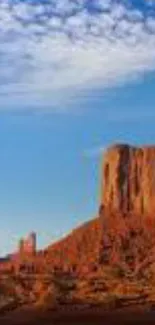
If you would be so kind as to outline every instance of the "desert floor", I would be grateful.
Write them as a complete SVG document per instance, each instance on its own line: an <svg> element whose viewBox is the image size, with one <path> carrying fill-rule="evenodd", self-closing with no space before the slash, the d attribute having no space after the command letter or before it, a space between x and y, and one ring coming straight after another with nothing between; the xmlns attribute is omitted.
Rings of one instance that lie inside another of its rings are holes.
<svg viewBox="0 0 155 325"><path fill-rule="evenodd" d="M117 325L115 324L124 325L155 325L155 310L143 306L139 307L132 307L121 310L113 311L108 311L106 312L98 308L94 308L89 310L79 311L62 310L52 311L41 311L41 310L28 307L22 308L18 310L10 312L5 315L0 315L0 324L5 325L51 325L57 324L61 325L65 324L78 325L78 324L83 325L91 324L97 325L101 324L104 325Z"/></svg>

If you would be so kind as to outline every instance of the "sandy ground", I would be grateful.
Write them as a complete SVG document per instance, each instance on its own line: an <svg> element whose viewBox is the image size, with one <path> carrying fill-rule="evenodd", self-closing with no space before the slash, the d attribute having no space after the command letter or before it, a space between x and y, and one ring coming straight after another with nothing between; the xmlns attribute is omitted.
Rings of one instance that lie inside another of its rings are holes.
<svg viewBox="0 0 155 325"><path fill-rule="evenodd" d="M65 324L78 325L88 325L86 324L93 325L117 325L155 325L155 310L151 310L147 308L143 307L129 308L121 310L114 311L110 311L106 312L98 308L94 308L89 310L79 311L64 311L60 310L56 311L47 311L45 312L37 309L26 307L19 310L13 311L4 316L0 316L0 325L53 325L57 324L61 325Z"/></svg>

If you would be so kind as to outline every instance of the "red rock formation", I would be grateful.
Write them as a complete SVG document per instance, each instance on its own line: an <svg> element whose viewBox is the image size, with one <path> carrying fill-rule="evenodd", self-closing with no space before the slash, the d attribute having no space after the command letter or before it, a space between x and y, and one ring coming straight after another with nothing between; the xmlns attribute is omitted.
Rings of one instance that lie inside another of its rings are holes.
<svg viewBox="0 0 155 325"><path fill-rule="evenodd" d="M142 214L146 215L155 213L155 147L148 146L144 147L134 147L124 144L123 145L119 144L120 145L115 145L109 148L104 156L103 174L102 181L102 189L101 204L110 211L114 210L123 212L124 211L131 211L137 214Z"/></svg>
<svg viewBox="0 0 155 325"><path fill-rule="evenodd" d="M138 148L127 145L115 145L107 150L104 159L102 183L102 190L101 205L98 217L86 223L74 230L65 238L49 246L44 250L34 254L36 247L36 241L35 234L32 234L20 242L20 253L14 256L10 255L9 260L2 260L0 264L0 274L9 274L8 280L15 281L13 284L16 289L17 281L23 288L24 299L26 298L26 302L31 303L32 296L38 301L52 306L51 299L49 303L49 292L51 295L56 285L60 294L59 303L73 302L73 304L81 301L90 303L105 302L105 294L107 295L107 299L114 294L114 298L124 295L124 291L129 293L134 292L140 296L146 293L146 297L150 289L154 288L155 278L155 218L153 218L155 206L154 198L155 192L155 171L154 167L155 153L155 147ZM32 294L31 298L27 298L30 290ZM56 298L57 291L53 292ZM122 288L120 293L120 284ZM115 291L118 284L117 291Z"/></svg>
<svg viewBox="0 0 155 325"><path fill-rule="evenodd" d="M19 242L19 254L22 255L35 255L36 251L36 234L34 233L30 233L27 238L23 239L23 237Z"/></svg>
<svg viewBox="0 0 155 325"><path fill-rule="evenodd" d="M1 272L3 273L8 272L6 273L12 272L13 269L17 274L20 269L24 269L25 271L32 272L34 268L34 264L38 251L37 253L36 242L36 235L33 231L25 238L20 239L19 243L18 244L18 249L15 253L10 254L5 258L0 260L0 274Z"/></svg>
<svg viewBox="0 0 155 325"><path fill-rule="evenodd" d="M117 264L125 263L127 259L127 265L132 262L132 267L138 263L151 253L155 246L155 218L149 218L154 216L155 208L155 147L138 148L127 145L115 145L108 149L104 157L102 184L102 194L101 199L100 218L97 218L85 224L73 231L70 235L56 243L51 245L45 250L34 255L36 247L35 234L30 235L27 239L20 242L20 254L13 261L14 265L17 265L16 269L20 269L21 265L23 269L33 270L37 270L37 272L57 270L76 270L81 273L85 269L96 269L100 263L107 263L111 264L117 261ZM123 218L126 211L127 218ZM143 216L149 216L144 219Z"/></svg>

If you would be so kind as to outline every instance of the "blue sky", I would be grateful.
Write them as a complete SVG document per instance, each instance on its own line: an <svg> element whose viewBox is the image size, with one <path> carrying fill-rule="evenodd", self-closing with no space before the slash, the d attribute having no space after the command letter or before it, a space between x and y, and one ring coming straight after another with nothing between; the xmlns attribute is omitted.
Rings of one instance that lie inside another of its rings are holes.
<svg viewBox="0 0 155 325"><path fill-rule="evenodd" d="M52 241L67 233L71 229L82 222L96 215L99 203L102 154L107 146L114 142L130 142L134 144L140 144L155 143L155 72L155 5L153 1L139 1L81 0L16 1L2 0L0 4L0 144L1 151L0 158L0 255L15 250L18 239L32 230L37 231L39 247L45 246Z"/></svg>

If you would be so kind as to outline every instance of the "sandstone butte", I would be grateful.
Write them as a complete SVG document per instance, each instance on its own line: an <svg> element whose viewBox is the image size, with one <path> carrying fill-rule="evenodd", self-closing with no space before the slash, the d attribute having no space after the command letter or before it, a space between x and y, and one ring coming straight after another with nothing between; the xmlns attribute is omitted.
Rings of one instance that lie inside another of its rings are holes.
<svg viewBox="0 0 155 325"><path fill-rule="evenodd" d="M96 218L87 222L74 230L67 236L59 241L50 245L45 249L34 254L24 254L22 241L21 249L15 256L5 263L0 263L1 288L4 296L9 299L8 290L14 290L14 300L16 305L32 302L52 306L54 300L59 305L66 305L67 301L71 304L87 304L106 303L114 309L114 304L138 304L155 303L155 200L155 146L135 147L124 144L116 144L107 149L102 166L101 189L100 207ZM8 274L8 279L2 276ZM27 239L26 241L26 253L27 251Z"/></svg>
<svg viewBox="0 0 155 325"><path fill-rule="evenodd" d="M155 214L155 146L134 147L127 144L117 144L108 148L104 156L103 169L101 196L101 203L104 207L110 211L131 212L141 215L148 215Z"/></svg>
<svg viewBox="0 0 155 325"><path fill-rule="evenodd" d="M144 225L146 221L155 216L155 146L137 147L131 146L127 144L117 144L108 148L104 155L102 168L101 185L101 194L99 212L96 218L89 221L72 231L69 235L57 242L48 246L45 250L37 252L35 256L26 256L19 254L15 258L4 265L0 264L0 269L5 270L5 267L14 267L20 270L20 265L26 264L29 269L40 270L47 269L52 270L53 268L64 269L83 269L93 265L97 266L99 261L109 258L109 263L114 260L113 255L117 256L118 264L122 259L126 259L125 254L131 255L133 259L137 260L142 258L139 252L143 246L147 243L147 237L149 232L150 247L155 248L154 240L155 236L153 232L155 228L151 221L149 227L153 227L148 231L148 225ZM123 251L124 245L128 246L128 250ZM146 228L141 230L142 236L139 235L141 227ZM142 251L148 253L144 246ZM105 221L108 225L105 229ZM128 243L124 244L127 239ZM113 241L111 237L115 237ZM134 247L134 252L131 251ZM135 239L135 245L133 245Z"/></svg>

